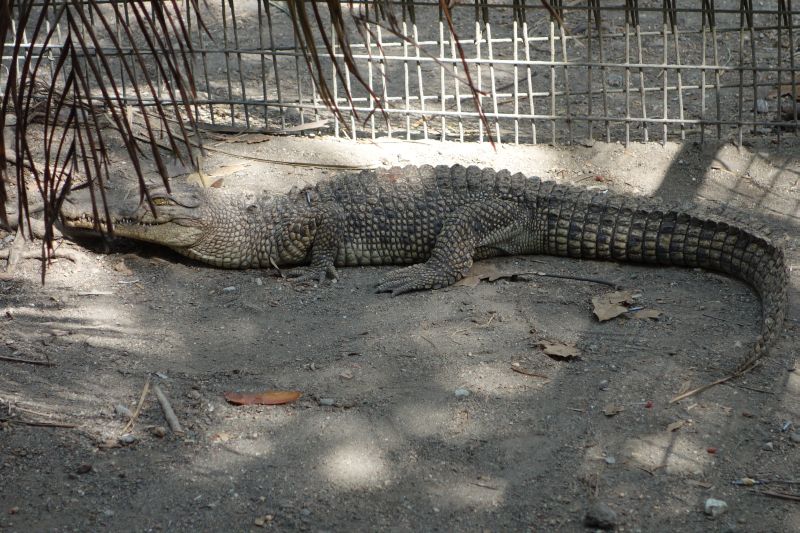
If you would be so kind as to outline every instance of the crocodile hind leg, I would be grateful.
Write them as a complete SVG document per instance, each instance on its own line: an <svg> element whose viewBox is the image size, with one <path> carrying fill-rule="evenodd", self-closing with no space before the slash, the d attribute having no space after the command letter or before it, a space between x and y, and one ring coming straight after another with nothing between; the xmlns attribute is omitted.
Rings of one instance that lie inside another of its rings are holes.
<svg viewBox="0 0 800 533"><path fill-rule="evenodd" d="M466 205L448 217L439 234L428 261L390 272L377 285L376 292L390 292L393 296L411 291L442 288L451 285L463 277L472 265L474 256L487 257L495 255L529 253L534 251L530 211L513 201L497 200Z"/></svg>

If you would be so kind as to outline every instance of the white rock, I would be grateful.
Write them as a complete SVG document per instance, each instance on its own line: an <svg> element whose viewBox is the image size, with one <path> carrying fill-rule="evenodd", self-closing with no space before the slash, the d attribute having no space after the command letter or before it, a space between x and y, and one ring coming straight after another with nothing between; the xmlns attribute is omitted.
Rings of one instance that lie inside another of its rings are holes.
<svg viewBox="0 0 800 533"><path fill-rule="evenodd" d="M728 504L724 501L713 498L709 498L705 501L704 510L705 514L712 517L716 517L726 512L728 508Z"/></svg>

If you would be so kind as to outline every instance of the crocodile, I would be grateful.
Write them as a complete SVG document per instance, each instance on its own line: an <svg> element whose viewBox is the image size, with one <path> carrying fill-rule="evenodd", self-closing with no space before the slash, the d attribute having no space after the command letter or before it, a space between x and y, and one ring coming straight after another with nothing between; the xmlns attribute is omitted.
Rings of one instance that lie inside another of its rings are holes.
<svg viewBox="0 0 800 533"><path fill-rule="evenodd" d="M66 227L93 229L112 226L117 236L161 244L193 259L221 268L293 268L284 274L303 280L323 280L337 277L336 267L366 265L410 265L387 273L375 289L396 295L410 291L443 288L456 282L467 273L474 261L500 255L543 254L575 258L703 268L728 274L751 285L762 299L761 333L736 369L737 374L750 369L764 354L781 329L787 306L788 272L782 249L771 240L766 225L729 222L698 209L671 208L651 199L568 185L504 171L457 165L409 167L349 173L283 194L250 195L222 188L185 187L175 191L152 191L150 201L127 206L112 206L110 213L97 213L66 203L61 212Z"/></svg>

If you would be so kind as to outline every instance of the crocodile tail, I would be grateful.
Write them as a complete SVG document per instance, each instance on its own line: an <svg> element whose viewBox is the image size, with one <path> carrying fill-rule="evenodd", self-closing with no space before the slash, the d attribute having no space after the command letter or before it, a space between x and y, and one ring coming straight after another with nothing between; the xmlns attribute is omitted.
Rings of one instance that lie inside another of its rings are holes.
<svg viewBox="0 0 800 533"><path fill-rule="evenodd" d="M788 271L782 249L771 241L765 228L750 229L749 225L740 225L661 206L645 199L583 191L554 184L539 197L539 206L544 216L540 221L544 227L542 247L549 254L591 259L602 259L629 262L703 268L728 274L750 284L759 295L762 303L762 323L761 332L752 349L736 368L736 373L743 373L754 365L766 352L769 345L780 333L787 307Z"/></svg>

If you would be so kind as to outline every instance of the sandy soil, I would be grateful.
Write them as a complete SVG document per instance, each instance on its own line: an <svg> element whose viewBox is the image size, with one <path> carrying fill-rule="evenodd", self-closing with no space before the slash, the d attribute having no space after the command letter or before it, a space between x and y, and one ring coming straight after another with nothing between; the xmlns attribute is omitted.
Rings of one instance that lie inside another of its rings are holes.
<svg viewBox="0 0 800 533"><path fill-rule="evenodd" d="M272 138L266 142L211 144L234 155L363 166L435 162L485 165L630 193L729 204L749 210L772 225L793 266L790 310L783 334L762 366L745 378L677 404L667 403L679 391L724 375L746 351L758 332L759 304L754 294L740 282L708 272L536 257L507 258L491 262L504 272L537 272L607 279L639 293L637 304L663 313L657 321L622 317L600 324L592 315L591 298L609 290L600 284L536 277L392 297L371 290L386 268L343 268L339 283L299 287L266 271L220 271L192 262L162 249L128 241L66 240L59 245L78 261L56 260L41 286L38 260L25 260L0 280L0 356L51 361L49 366L0 362L0 530L121 530L494 531L583 531L588 508L603 504L618 531L787 531L800 529L800 505L756 491L798 495L798 486L777 482L795 479L800 465L800 368L797 361L800 211L800 142L738 148L730 146L596 144L572 147L503 147L396 141L354 144L323 138ZM292 167L214 152L207 158L208 173L224 176L226 187L283 189L329 176L337 171ZM225 402L224 391L301 390L302 399L290 405L236 407ZM130 430L124 408L134 411L148 375L169 397L186 435L170 432L152 390ZM541 340L574 343L582 356L569 361L551 359L538 347ZM714 519L703 512L709 497L726 501L727 511ZM732 483L746 477L773 482L749 488ZM75 427L40 427L28 422L60 423Z"/></svg>

